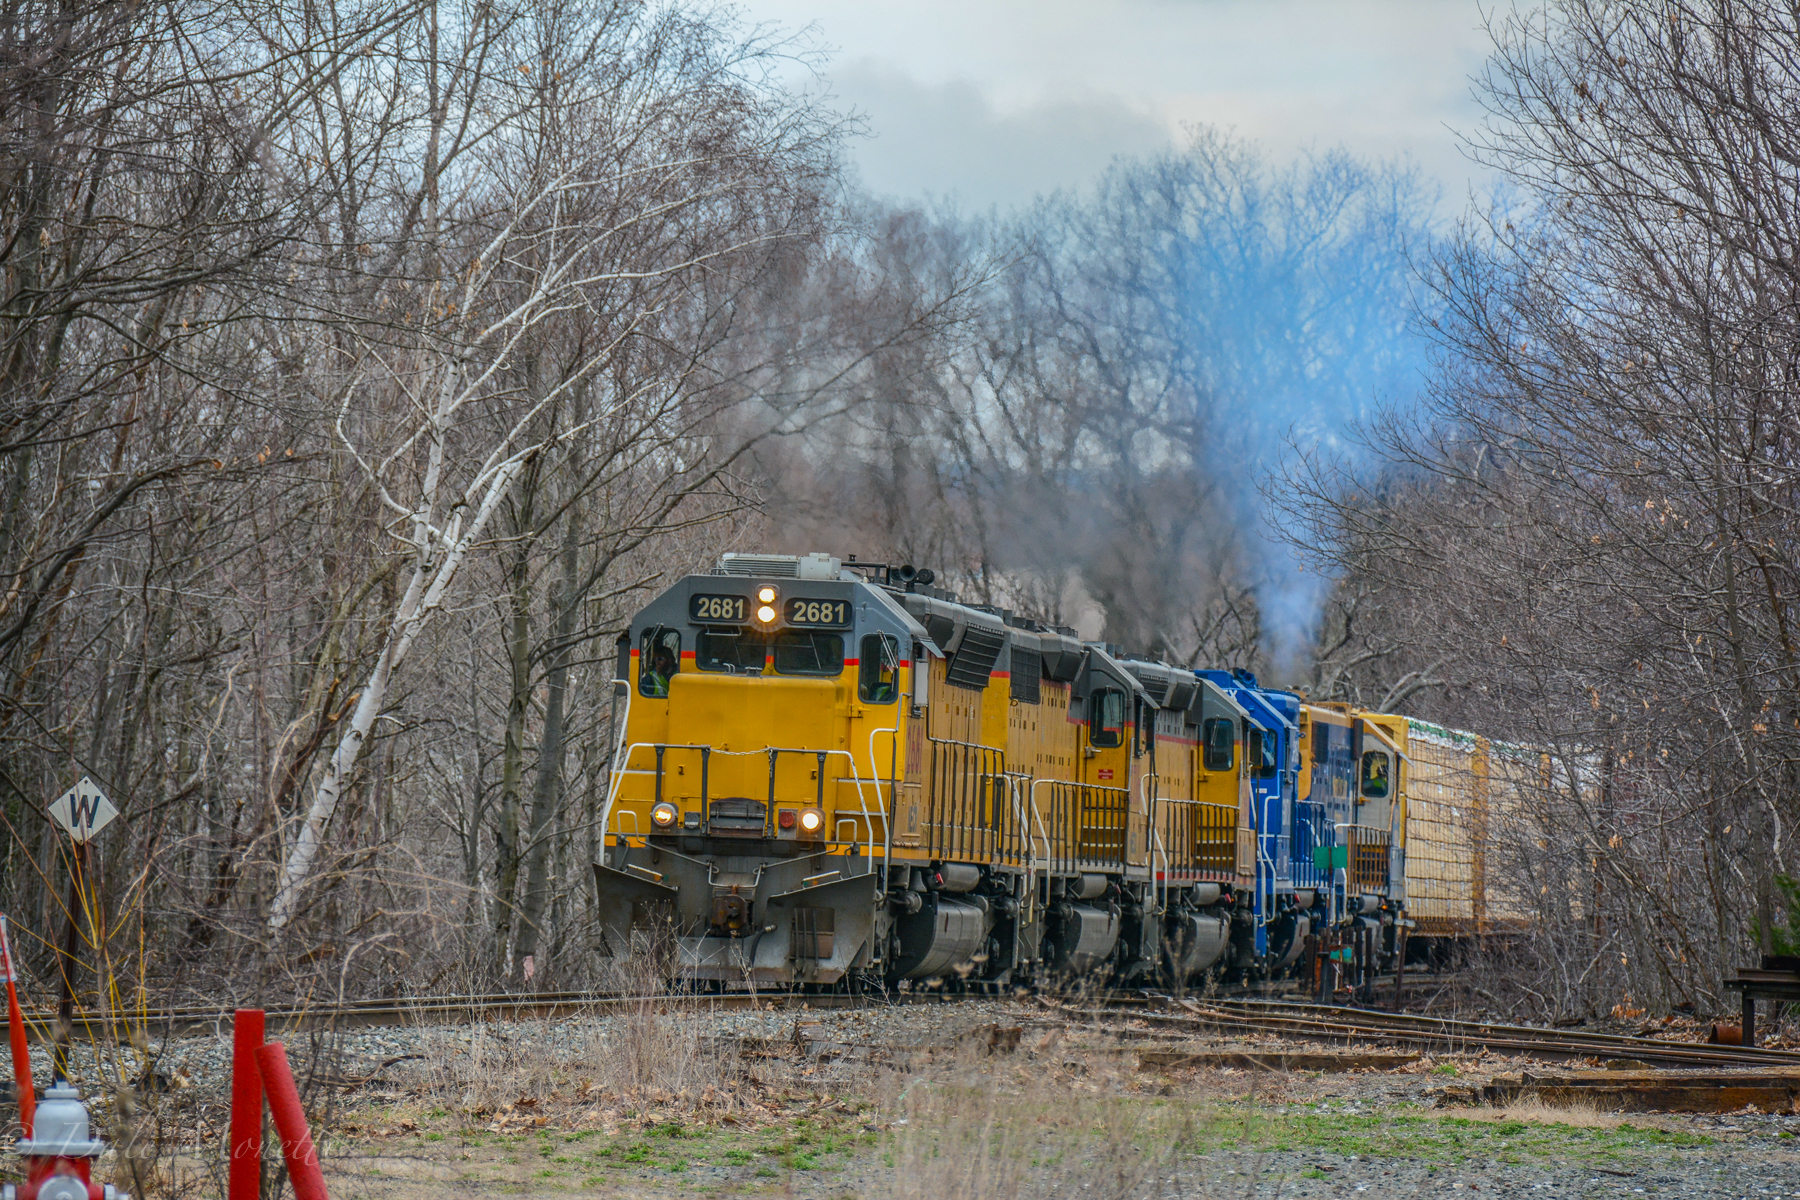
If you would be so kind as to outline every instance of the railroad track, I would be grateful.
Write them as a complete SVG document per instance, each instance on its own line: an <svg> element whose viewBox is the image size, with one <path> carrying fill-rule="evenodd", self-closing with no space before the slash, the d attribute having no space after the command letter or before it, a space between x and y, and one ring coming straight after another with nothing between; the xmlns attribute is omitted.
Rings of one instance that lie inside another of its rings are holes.
<svg viewBox="0 0 1800 1200"><path fill-rule="evenodd" d="M1104 992L1072 1000L1039 996L1044 1005L1073 1019L1109 1023L1128 1017L1158 1029L1275 1034L1303 1040L1344 1043L1379 1043L1455 1053L1483 1050L1555 1060L1584 1059L1627 1060L1673 1067L1800 1069L1800 1052L1665 1041L1653 1038L1503 1024L1258 998L1216 997L1198 1000L1149 992ZM730 1010L769 1007L794 1011L944 1003L980 996L927 992L867 994L729 992L713 995L556 992L527 995L472 994L278 1006L265 1010L270 1033L415 1025L447 1025L602 1014L644 1007ZM106 1012L77 1011L75 1037L125 1039L135 1034L174 1037L229 1031L233 1010L206 1006ZM26 1016L34 1030L50 1029L54 1013L37 1009Z"/></svg>
<svg viewBox="0 0 1800 1200"><path fill-rule="evenodd" d="M1238 999L1195 1000L1160 996L1164 1012L1142 1004L1130 1004L1133 1018L1159 1028L1272 1033L1301 1039L1334 1042L1376 1042L1456 1053L1482 1050L1560 1060L1596 1058L1695 1068L1748 1067L1780 1068L1800 1071L1800 1052L1666 1041L1645 1037L1466 1021L1353 1008ZM1073 1015L1115 1017L1123 1006L1103 1003L1090 1008L1062 1007Z"/></svg>
<svg viewBox="0 0 1800 1200"><path fill-rule="evenodd" d="M868 1006L873 1002L942 1003L954 998L930 993L878 1000L856 995L781 993L726 993L718 995L638 994L595 992L563 992L526 995L462 995L275 1006L266 1007L266 1025L271 1034L303 1030L476 1023L495 1020L546 1019L646 1006L695 1006L730 1010L765 1006L824 1009ZM229 1031L234 1011L228 1008L177 1007L105 1012L78 1010L73 1021L77 1037L123 1037L139 1031L152 1036L173 1037ZM36 1031L51 1027L55 1015L52 1011L34 1010L25 1013L27 1025ZM9 1024L0 1017L0 1030Z"/></svg>
<svg viewBox="0 0 1800 1200"><path fill-rule="evenodd" d="M855 1008L895 1004L951 1003L968 998L999 998L993 994L925 991L850 994L830 993L752 992L643 994L596 991L574 991L521 994L462 994L413 998L291 1004L265 1007L267 1027L272 1031L476 1023L491 1020L544 1019L653 1004L736 1010L770 1005L787 1009ZM140 1031L151 1036L183 1036L230 1029L232 1008L187 1006L100 1011L77 1010L74 1023L79 1035L119 1037ZM1265 997L1293 991L1299 986L1291 981L1239 989L1240 994ZM55 1013L44 1009L28 1009L24 1016L31 1029L50 1029ZM1095 997L1121 1006L1140 998L1138 992L1102 992ZM0 1030L7 1028L7 1019L0 1015Z"/></svg>

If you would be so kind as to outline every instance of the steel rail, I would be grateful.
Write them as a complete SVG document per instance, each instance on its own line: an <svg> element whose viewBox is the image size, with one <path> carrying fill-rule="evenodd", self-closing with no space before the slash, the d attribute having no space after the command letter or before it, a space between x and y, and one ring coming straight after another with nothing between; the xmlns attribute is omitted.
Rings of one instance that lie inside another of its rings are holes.
<svg viewBox="0 0 1800 1200"><path fill-rule="evenodd" d="M1233 1011L1315 1019L1331 1019L1401 1031L1443 1032L1457 1036L1486 1037L1527 1037L1629 1052L1649 1047L1685 1047L1701 1054L1732 1056L1754 1056L1754 1062L1787 1061L1800 1063L1800 1052L1669 1041L1638 1035L1615 1034L1567 1028L1547 1029L1539 1027L1454 1019L1340 1006L1309 1007L1274 1001L1229 998L1209 1002L1215 1007Z"/></svg>
<svg viewBox="0 0 1800 1200"><path fill-rule="evenodd" d="M1182 1013L1132 1012L1135 1018L1155 1025L1215 1030L1236 1028L1330 1041L1381 1041L1460 1051L1478 1048L1554 1058L1615 1057L1692 1066L1800 1066L1800 1053L1751 1048L1660 1041L1647 1038L1600 1034L1570 1035L1564 1031L1518 1026L1499 1026L1432 1018L1414 1018L1419 1024L1393 1020L1399 1014L1371 1013L1364 1010L1320 1009L1320 1013L1350 1013L1339 1017L1305 1015L1304 1010L1272 1013L1243 1010L1254 1002L1225 1002L1210 1009L1192 1001L1168 1001L1188 1009ZM1064 1008L1073 1015L1096 1016L1118 1015L1119 1007L1103 1005L1091 1010Z"/></svg>
<svg viewBox="0 0 1800 1200"><path fill-rule="evenodd" d="M1200 1002L1155 992L1101 991L1067 1000L1041 997L1049 1006L1070 1016L1141 1020L1159 1027L1239 1029L1324 1041L1386 1041L1457 1051L1479 1048L1553 1058L1609 1057L1694 1066L1800 1066L1800 1052L1663 1041L1644 1037L1530 1027L1257 998L1213 997ZM613 1013L638 1008L703 1011L770 1007L790 1011L928 1004L999 998L979 993L912 992L855 994L778 992L640 993L566 991L531 994L467 994L282 1005L266 1010L271 1031L337 1030L389 1026L455 1025ZM74 1024L77 1035L126 1039L138 1034L168 1037L226 1033L232 1023L231 1009L191 1006L104 1012L77 1012ZM27 1024L42 1029L54 1023L54 1012L36 1009L26 1015Z"/></svg>
<svg viewBox="0 0 1800 1200"><path fill-rule="evenodd" d="M795 993L645 994L564 992L529 995L466 995L277 1006L265 1009L269 1031L470 1024L501 1020L543 1019L618 1011L635 1007L715 1009L733 1010L766 1006L795 1010L862 1007L886 1003L935 1003L954 998L931 993L912 993L899 996ZM183 1007L109 1012L77 1011L73 1024L78 1035L122 1038L137 1033L167 1037L228 1032L234 1011L205 1007ZM54 1011L34 1010L25 1014L28 1027L49 1028L55 1021ZM0 1030L9 1024L0 1018Z"/></svg>

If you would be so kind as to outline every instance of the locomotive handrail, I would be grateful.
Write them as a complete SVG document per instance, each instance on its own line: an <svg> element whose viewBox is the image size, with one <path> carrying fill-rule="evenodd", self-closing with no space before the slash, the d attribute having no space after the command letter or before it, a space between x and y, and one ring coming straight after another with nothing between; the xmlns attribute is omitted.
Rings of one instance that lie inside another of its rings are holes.
<svg viewBox="0 0 1800 1200"><path fill-rule="evenodd" d="M1020 789L1014 784L1011 789L1013 803L1025 833L1025 854L1028 873L1035 882L1037 857L1031 827L1031 817L1037 817L1040 830L1042 829L1042 821L1036 805L1035 790L1039 781L1024 773L1020 773L1015 778L1028 781L1023 803L1020 798ZM1036 887L1034 881L1026 889L1023 924L1030 925L1035 911ZM1026 805L1030 807L1030 816L1026 815ZM1046 837L1046 851L1048 851L1048 838Z"/></svg>
<svg viewBox="0 0 1800 1200"><path fill-rule="evenodd" d="M612 773L613 780L600 825L602 838L612 831L624 836L625 830L609 831L619 787L625 775L647 773L628 769L631 754L640 749L654 750L657 759L655 800L661 799L662 761L665 750L673 749L699 750L702 754L702 805L706 806L710 755L714 754L733 757L768 755L771 763L770 813L773 813L773 784L774 762L780 753L816 754L820 762L817 804L823 810L824 760L841 755L849 761L851 780L856 787L859 803L858 813L869 827L867 842L871 870L873 870L873 822L867 819L872 816L880 816L885 826L890 824L881 802L879 776L869 781L875 786L878 811L872 815L868 810L862 781L852 752L844 749L819 750L803 748L767 747L752 750L730 751L702 744L660 743L639 742L625 746ZM642 836L636 813L632 811L633 825L632 835ZM871 732L871 768L875 770L873 759L873 738L877 733L898 731L879 729Z"/></svg>
<svg viewBox="0 0 1800 1200"><path fill-rule="evenodd" d="M615 684L623 683L624 711L622 715L615 713L618 724L618 736L614 748L613 764L611 769L607 799L601 815L600 828L601 837L604 839L624 773L624 769L629 757L629 749L626 744L628 733L632 691L629 680L614 680ZM634 833L636 831L634 813ZM615 688L615 695L619 689Z"/></svg>
<svg viewBox="0 0 1800 1200"><path fill-rule="evenodd" d="M1003 771L999 777L1006 780L1011 807L1014 811L1015 823L1009 831L1005 848L1009 848L1034 869L1036 859L1032 844L1030 826L1021 797L1033 777L1026 771L1006 771L1002 762Z"/></svg>
<svg viewBox="0 0 1800 1200"><path fill-rule="evenodd" d="M1264 914L1258 922L1265 928L1273 923L1277 880L1274 860L1269 857L1264 847L1263 827L1265 814L1264 802L1255 792L1255 783L1251 784L1255 862L1258 867L1266 864L1268 884L1266 892L1259 877L1255 886L1256 903L1252 907L1253 914L1259 910ZM1262 902L1266 894L1268 903Z"/></svg>
<svg viewBox="0 0 1800 1200"><path fill-rule="evenodd" d="M1158 883L1154 853L1150 845L1153 839L1160 845L1160 830L1156 827L1155 814L1156 793L1159 789L1160 777L1156 772L1146 772L1140 777L1139 790L1145 805L1146 837L1146 867L1151 877L1149 882L1152 896L1156 895ZM1163 894L1158 903L1156 914L1159 918L1166 910L1166 878L1163 882ZM1164 853L1164 875L1167 875L1167 857ZM1127 817L1129 823L1130 813Z"/></svg>
<svg viewBox="0 0 1800 1200"><path fill-rule="evenodd" d="M930 750L930 795L929 824L932 852L952 857L1002 857L997 823L1001 812L992 780L1007 777L1005 752L1001 748L956 739L927 737L926 742ZM947 756L961 755L961 768L946 770ZM991 805L984 810L984 796ZM982 818L984 812L989 814L984 824Z"/></svg>
<svg viewBox="0 0 1800 1200"><path fill-rule="evenodd" d="M1343 837L1342 841L1346 848L1344 868L1334 868L1333 875L1334 890L1336 882L1336 871L1341 869L1344 873L1343 882L1346 911L1348 907L1351 887L1356 880L1355 855L1354 850L1358 843L1354 837ZM1392 835L1374 826L1362 826L1354 820L1347 822L1334 822L1334 831L1364 829L1374 836L1362 845L1379 846L1383 844L1378 838L1388 836L1390 848ZM1391 863L1384 861L1383 868L1384 874L1390 871ZM1385 887L1391 891L1392 881L1391 877L1386 880Z"/></svg>
<svg viewBox="0 0 1800 1200"><path fill-rule="evenodd" d="M768 819L774 819L775 807L774 793L776 761L781 753L816 755L818 761L817 776L816 806L823 812L824 806L824 764L829 759L840 755L848 759L851 780L857 791L859 806L858 813L868 826L868 871L873 872L873 822L867 819L872 815L868 812L862 781L852 752L844 749L819 750L807 748L767 747L754 751L722 752L733 754L768 754L770 763ZM870 781L875 786L878 809L881 801L879 790L880 780L877 775ZM876 770L873 758L873 734L882 731L876 730L871 733L871 774ZM884 809L879 814L886 825L888 820ZM833 830L835 842L836 825Z"/></svg>
<svg viewBox="0 0 1800 1200"><path fill-rule="evenodd" d="M1274 860L1268 856L1263 847L1263 839L1260 829L1256 831L1257 862L1260 865L1266 864L1268 885L1265 891L1260 878L1257 884L1256 893L1259 903L1254 907L1263 909L1264 914L1258 922L1265 927L1274 922L1274 902L1277 880ZM1261 902L1265 894L1268 899L1267 905Z"/></svg>
<svg viewBox="0 0 1800 1200"><path fill-rule="evenodd" d="M892 859L892 820L882 804L880 789L881 780L875 756L875 737L884 732L892 735L890 746L890 766L889 775L890 797L896 800L897 780L895 773L897 762L897 738L898 730L897 726L871 729L868 741L871 769L878 807L884 825L884 867ZM856 775L854 762L852 762L853 778L857 778L857 789L860 807L866 819L867 811L860 780ZM869 825L869 858L873 853L873 825Z"/></svg>
<svg viewBox="0 0 1800 1200"><path fill-rule="evenodd" d="M1155 886L1159 881L1162 885L1162 895L1155 915L1159 920L1166 915L1168 882L1169 860L1160 835L1160 829L1152 827L1151 831L1155 848L1154 853L1161 856L1164 869L1159 873L1154 872L1154 858L1152 858L1152 870L1156 876L1152 883L1152 894L1155 895Z"/></svg>
<svg viewBox="0 0 1800 1200"><path fill-rule="evenodd" d="M683 749L698 750L701 756L700 802L704 814L708 801L709 763L713 747L709 745L699 744L655 744L656 758L656 765L654 791L654 802L661 802L664 771L664 758L667 751L672 749L679 750Z"/></svg>
<svg viewBox="0 0 1800 1200"><path fill-rule="evenodd" d="M859 803L858 815L862 817L868 827L867 850L865 857L868 861L868 869L865 874L873 871L873 822L868 819L871 815L867 809L866 799L863 789L863 783L852 753L842 748L819 752L821 765L820 794L820 807L823 808L823 763L826 759L840 755L848 760L851 774L850 778L856 789ZM875 790L878 807L877 815L881 816L885 826L888 822L885 809L881 809L880 780L878 776L869 781ZM875 767L873 760L872 734L871 739L871 769L873 774ZM840 816L839 825L847 818ZM856 844L852 838L851 845Z"/></svg>
<svg viewBox="0 0 1800 1200"><path fill-rule="evenodd" d="M1052 787L1070 789L1072 800L1079 804L1086 803L1088 796L1095 794L1120 807L1121 822L1116 829L1082 824L1078 813L1070 828L1071 839L1066 856L1058 857L1052 845L1052 860L1062 870L1075 870L1079 864L1122 869L1126 866L1125 844L1129 826L1131 789L1069 780L1049 779L1041 782ZM1083 835L1087 833L1118 834L1119 844L1116 859L1089 859L1084 856ZM1061 822L1057 820L1059 832L1063 832ZM1053 807L1057 803L1053 795Z"/></svg>
<svg viewBox="0 0 1800 1200"><path fill-rule="evenodd" d="M1037 799L1037 787L1063 782L1051 779L1035 779L1029 790L1029 799L1033 816L1037 819L1038 827L1044 842L1044 858L1054 859L1053 846L1050 835L1043 822Z"/></svg>
<svg viewBox="0 0 1800 1200"><path fill-rule="evenodd" d="M824 809L824 764L831 751L808 748L766 747L760 752L768 754L769 764L768 789L768 812L765 817L765 822L774 819L777 762L781 754L814 754L817 759L816 779L817 783L815 808ZM853 778L855 778L854 763L852 759Z"/></svg>
<svg viewBox="0 0 1800 1200"><path fill-rule="evenodd" d="M613 768L611 786L606 804L601 815L600 828L602 839L608 834L619 789L626 774L637 773L629 770L628 765L632 753L640 749L656 749L657 743L631 743L625 745L615 761L617 765ZM632 813L634 824L633 834L642 833L636 826L636 814ZM616 832L622 836L625 832L621 829Z"/></svg>
<svg viewBox="0 0 1800 1200"><path fill-rule="evenodd" d="M1236 833L1240 808L1238 804L1187 797L1159 797L1160 802L1168 805L1178 811L1211 812L1221 817L1229 813L1228 821L1221 819L1209 823L1202 817L1198 825L1191 830L1194 839L1200 839L1206 847L1229 847L1231 856L1230 870L1235 874L1236 864ZM1225 870L1217 863L1208 864L1201 861L1190 845L1189 853L1196 860L1184 863L1184 870ZM1215 825L1230 829L1229 839L1212 839L1207 836Z"/></svg>

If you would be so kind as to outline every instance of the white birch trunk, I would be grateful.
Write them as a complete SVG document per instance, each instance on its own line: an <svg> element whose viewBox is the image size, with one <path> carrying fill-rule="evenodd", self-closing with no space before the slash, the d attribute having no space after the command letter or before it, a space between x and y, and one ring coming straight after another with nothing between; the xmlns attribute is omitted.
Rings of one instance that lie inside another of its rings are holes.
<svg viewBox="0 0 1800 1200"><path fill-rule="evenodd" d="M313 867L323 833L336 812L346 782L385 702L395 670L402 664L429 617L440 605L471 545L479 539L534 448L504 461L493 474L474 519L464 529L458 516L442 541L442 562L435 562L431 552L430 503L421 504L415 524L419 539L425 542L376 664L362 690L350 726L333 753L287 860L268 914L271 931L279 931L288 924ZM428 485L436 474L436 462L428 471Z"/></svg>
<svg viewBox="0 0 1800 1200"><path fill-rule="evenodd" d="M631 217L624 225L595 231L571 230L560 222L565 191L577 185L560 178L531 198L476 259L462 290L461 313L480 311L478 301L519 222L542 205L556 209L548 238L549 258L529 294L487 327L471 333L459 354L446 360L425 419L378 464L363 459L339 418L338 435L377 486L383 505L407 523L415 563L405 595L397 606L377 662L360 694L350 726L333 752L282 870L268 916L270 931L280 932L291 920L351 773L388 696L393 676L449 588L469 550L480 537L527 460L546 445L579 432L585 425L564 431L545 442L514 452L534 418L609 360L627 334L619 333L515 418L461 495L445 532L435 526L444 478L445 443L462 407L481 394L531 329L564 306L581 302L586 289L613 276L605 273L583 277L578 271L592 251L653 211ZM402 504L386 488L387 473L423 443L427 462L412 504ZM559 238L573 231L576 245L562 246ZM472 507L476 513L464 529L462 513ZM631 328L650 315L647 311L628 323ZM692 266L711 256L703 255L682 266ZM681 203L703 199L699 193Z"/></svg>

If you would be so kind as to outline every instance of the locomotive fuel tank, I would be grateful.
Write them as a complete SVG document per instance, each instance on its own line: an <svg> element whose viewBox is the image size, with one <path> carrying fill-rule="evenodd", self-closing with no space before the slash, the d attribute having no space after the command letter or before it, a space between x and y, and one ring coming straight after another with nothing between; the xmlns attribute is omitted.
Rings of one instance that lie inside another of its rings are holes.
<svg viewBox="0 0 1800 1200"><path fill-rule="evenodd" d="M1115 909L1082 903L1062 902L1052 909L1053 920L1047 933L1045 957L1054 969L1082 975L1094 970L1111 959L1122 929L1121 918Z"/></svg>
<svg viewBox="0 0 1800 1200"><path fill-rule="evenodd" d="M1212 966L1226 950L1230 940L1231 923L1229 917L1218 913L1182 910L1171 923L1171 927L1166 933L1171 973L1180 978L1196 975Z"/></svg>
<svg viewBox="0 0 1800 1200"><path fill-rule="evenodd" d="M946 895L925 893L917 912L905 912L896 919L895 928L902 951L894 966L895 973L902 978L923 979L956 975L960 968L968 968L987 950L992 926L990 907L984 898L956 899Z"/></svg>

